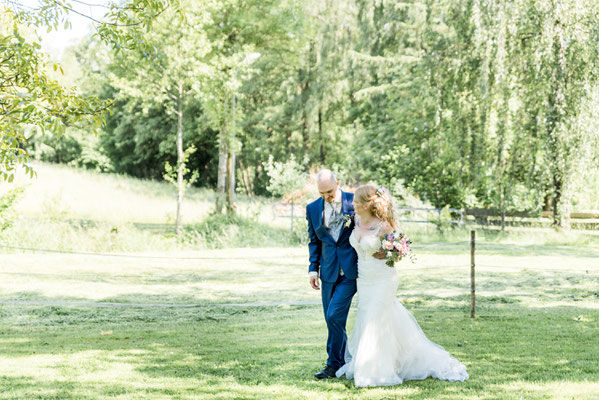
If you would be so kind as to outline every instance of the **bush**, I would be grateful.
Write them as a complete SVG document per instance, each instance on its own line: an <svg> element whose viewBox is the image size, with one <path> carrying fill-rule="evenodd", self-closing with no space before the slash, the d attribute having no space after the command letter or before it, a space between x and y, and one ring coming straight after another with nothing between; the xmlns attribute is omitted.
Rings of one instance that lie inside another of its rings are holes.
<svg viewBox="0 0 599 400"><path fill-rule="evenodd" d="M16 213L14 207L17 201L21 199L25 191L25 187L17 186L6 193L0 197L0 232L4 231L10 228L13 224L16 217Z"/></svg>
<svg viewBox="0 0 599 400"><path fill-rule="evenodd" d="M282 197L290 194L303 188L308 180L308 175L304 172L304 168L300 164L296 162L295 158L292 154L290 158L287 162L274 162L272 156L270 156L268 161L264 164L264 168L269 177L269 183L267 190L273 195ZM295 195L290 199L293 202Z"/></svg>
<svg viewBox="0 0 599 400"><path fill-rule="evenodd" d="M449 205L447 205L442 209L441 213L431 218L431 222L436 226L438 232L442 234L442 236L445 233L454 226L451 224L452 218L451 214L449 210Z"/></svg>
<svg viewBox="0 0 599 400"><path fill-rule="evenodd" d="M89 132L69 127L63 135L37 134L32 137L29 142L32 147L31 152L32 156L37 160L48 162L64 164L72 166L104 172L108 172L112 170L112 166L109 159L104 155L97 136Z"/></svg>

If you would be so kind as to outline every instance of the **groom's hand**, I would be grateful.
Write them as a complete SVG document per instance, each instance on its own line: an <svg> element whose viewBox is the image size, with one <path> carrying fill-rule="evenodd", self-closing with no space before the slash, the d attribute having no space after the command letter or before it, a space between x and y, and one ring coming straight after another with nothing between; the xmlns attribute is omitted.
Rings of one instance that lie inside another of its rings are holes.
<svg viewBox="0 0 599 400"><path fill-rule="evenodd" d="M310 284L314 290L320 290L319 279L319 277L317 276L311 276L310 279Z"/></svg>

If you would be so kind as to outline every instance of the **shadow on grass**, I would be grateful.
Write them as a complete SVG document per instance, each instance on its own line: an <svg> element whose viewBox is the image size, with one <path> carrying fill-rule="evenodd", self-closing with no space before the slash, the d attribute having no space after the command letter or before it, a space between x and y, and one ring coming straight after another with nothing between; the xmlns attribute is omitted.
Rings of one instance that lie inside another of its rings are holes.
<svg viewBox="0 0 599 400"><path fill-rule="evenodd" d="M87 374L90 368L101 371L117 365L127 365L121 378L83 384L88 399L127 393L146 394L150 397L184 397L252 399L279 398L400 398L408 395L413 399L519 398L548 398L555 382L585 383L599 380L599 362L593 355L599 330L598 312L572 306L547 310L530 308L518 303L489 303L479 309L479 317L473 320L467 317L462 295L437 305L407 304L428 337L443 346L468 367L471 379L463 383L443 382L431 379L410 382L390 388L356 389L351 381L336 379L323 382L314 381L312 374L321 368L325 357L326 329L319 306L291 307L228 308L218 307L169 309L149 308L4 307L0 319L0 356L14 361L20 359L23 376L2 376L1 398L60 398L68 390L77 390L77 379ZM59 357L63 361L55 366L64 377L48 381L33 380L24 376L39 369L25 361L30 357ZM84 366L68 361L88 357ZM113 333L107 336L100 333L109 329ZM140 380L146 383L138 388Z"/></svg>

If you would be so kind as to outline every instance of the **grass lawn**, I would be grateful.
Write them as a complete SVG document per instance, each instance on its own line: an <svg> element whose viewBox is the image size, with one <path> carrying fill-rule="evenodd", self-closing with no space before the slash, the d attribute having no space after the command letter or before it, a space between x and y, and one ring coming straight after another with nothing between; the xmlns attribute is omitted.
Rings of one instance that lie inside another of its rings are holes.
<svg viewBox="0 0 599 400"><path fill-rule="evenodd" d="M404 262L400 267L401 282L397 293L406 307L413 313L430 339L442 345L468 367L471 379L461 384L428 379L393 387L356 389L351 381L336 379L323 382L314 380L312 374L321 368L325 357L326 330L318 295L307 284L305 248L233 249L178 253L179 259L110 258L63 255L1 254L0 259L0 399L168 399L599 399L599 252L590 248L560 248L537 246L516 251L482 246L477 257L478 318L469 319L469 255L467 247L419 248L417 263ZM355 317L355 299L349 322L350 330Z"/></svg>

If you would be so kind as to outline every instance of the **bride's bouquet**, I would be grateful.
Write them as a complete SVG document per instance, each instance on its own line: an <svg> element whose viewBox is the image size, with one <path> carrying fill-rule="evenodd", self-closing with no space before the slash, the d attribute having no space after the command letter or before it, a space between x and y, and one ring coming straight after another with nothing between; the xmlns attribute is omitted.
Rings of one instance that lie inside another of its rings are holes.
<svg viewBox="0 0 599 400"><path fill-rule="evenodd" d="M390 267L394 267L395 262L399 261L408 255L414 263L414 255L411 250L411 240L404 233L396 231L393 232L385 236L381 239L381 246L378 252L384 252L386 258L386 264Z"/></svg>

